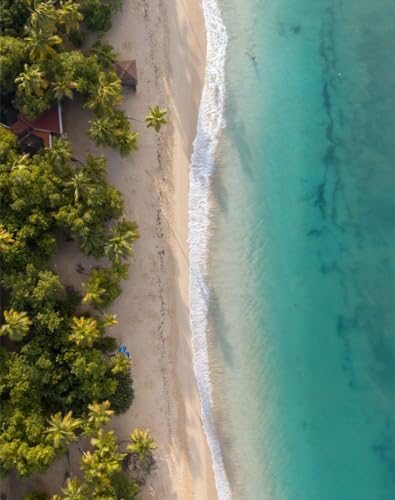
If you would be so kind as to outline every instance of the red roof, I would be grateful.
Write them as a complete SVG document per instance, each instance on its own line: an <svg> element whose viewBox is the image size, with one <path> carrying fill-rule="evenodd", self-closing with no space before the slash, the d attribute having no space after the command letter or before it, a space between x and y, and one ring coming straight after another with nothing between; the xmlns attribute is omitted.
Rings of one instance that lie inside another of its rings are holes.
<svg viewBox="0 0 395 500"><path fill-rule="evenodd" d="M28 118L22 114L20 116L20 120L26 123L30 127L38 130L45 131L57 134L60 134L61 132L59 120L59 115L57 106L54 107L46 111L36 119L32 120Z"/></svg>

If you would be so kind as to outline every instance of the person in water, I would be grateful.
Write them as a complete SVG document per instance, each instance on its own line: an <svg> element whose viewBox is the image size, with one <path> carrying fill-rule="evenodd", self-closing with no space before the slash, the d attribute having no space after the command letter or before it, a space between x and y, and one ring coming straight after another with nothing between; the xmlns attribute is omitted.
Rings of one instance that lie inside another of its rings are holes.
<svg viewBox="0 0 395 500"><path fill-rule="evenodd" d="M255 61L256 57L255 54L254 54L249 51L247 51L246 54L250 59L251 61Z"/></svg>

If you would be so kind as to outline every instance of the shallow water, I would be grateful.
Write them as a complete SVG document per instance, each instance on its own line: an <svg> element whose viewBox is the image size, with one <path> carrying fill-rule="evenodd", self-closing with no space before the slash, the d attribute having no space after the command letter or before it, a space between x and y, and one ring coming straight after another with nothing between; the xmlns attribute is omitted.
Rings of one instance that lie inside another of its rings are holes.
<svg viewBox="0 0 395 500"><path fill-rule="evenodd" d="M210 371L214 389L214 421L234 499L261 500L389 500L395 498L395 261L395 5L393 1L342 0L223 0L219 2L229 39L226 62L226 127L221 133L211 180L210 239L208 263L208 304Z"/></svg>

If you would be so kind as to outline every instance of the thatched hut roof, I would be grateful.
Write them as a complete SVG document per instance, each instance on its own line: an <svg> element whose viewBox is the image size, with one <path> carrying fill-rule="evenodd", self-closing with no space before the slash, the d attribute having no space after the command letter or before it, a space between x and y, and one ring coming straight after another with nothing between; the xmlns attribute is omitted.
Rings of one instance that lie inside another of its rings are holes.
<svg viewBox="0 0 395 500"><path fill-rule="evenodd" d="M115 64L115 71L120 79L123 86L130 86L135 88L137 84L137 71L136 60L128 60L126 61L117 61Z"/></svg>

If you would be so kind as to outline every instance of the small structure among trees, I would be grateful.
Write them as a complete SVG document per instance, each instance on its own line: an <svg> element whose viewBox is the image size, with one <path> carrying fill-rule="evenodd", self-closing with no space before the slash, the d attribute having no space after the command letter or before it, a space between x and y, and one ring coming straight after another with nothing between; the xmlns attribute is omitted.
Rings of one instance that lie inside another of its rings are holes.
<svg viewBox="0 0 395 500"><path fill-rule="evenodd" d="M115 71L117 75L121 82L122 86L131 87L135 90L138 82L137 75L137 69L136 60L128 60L126 61L117 61L114 66Z"/></svg>
<svg viewBox="0 0 395 500"><path fill-rule="evenodd" d="M18 139L20 151L24 153L34 153L43 148L48 148L52 147L54 137L63 135L62 113L60 101L57 105L53 107L35 119L30 119L20 112L19 114L11 107L2 114L2 124L16 135Z"/></svg>

